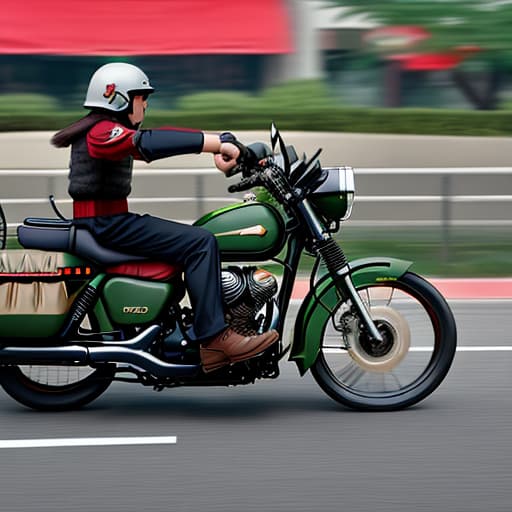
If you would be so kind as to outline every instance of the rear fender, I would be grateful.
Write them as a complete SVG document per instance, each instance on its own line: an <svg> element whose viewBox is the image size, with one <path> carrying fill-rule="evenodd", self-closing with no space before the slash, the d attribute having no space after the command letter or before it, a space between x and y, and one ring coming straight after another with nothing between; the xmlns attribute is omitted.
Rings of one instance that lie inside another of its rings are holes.
<svg viewBox="0 0 512 512"><path fill-rule="evenodd" d="M341 300L340 295L331 276L327 275L317 282L315 286L304 299L298 312L294 331L294 335L289 359L296 362L301 376L312 366L318 355L322 338L331 312ZM358 288L372 284L395 280L402 276L411 266L412 262L391 258L366 258L353 261L349 265L351 269L350 273L354 286Z"/></svg>

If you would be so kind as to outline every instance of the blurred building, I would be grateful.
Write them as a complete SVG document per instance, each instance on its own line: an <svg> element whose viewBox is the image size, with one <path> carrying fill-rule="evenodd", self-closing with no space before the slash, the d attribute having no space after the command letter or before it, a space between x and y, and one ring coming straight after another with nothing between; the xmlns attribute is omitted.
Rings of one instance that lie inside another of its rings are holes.
<svg viewBox="0 0 512 512"><path fill-rule="evenodd" d="M286 78L312 78L323 77L332 69L337 67L349 54L362 48L362 36L365 31L376 25L365 16L346 16L344 8L331 6L324 0L288 0L293 28L293 39L295 52L285 58Z"/></svg>
<svg viewBox="0 0 512 512"><path fill-rule="evenodd" d="M344 54L360 45L360 32L371 25L363 19L341 17L342 9L325 8L326 2L315 0L261 0L249 2L218 0L214 3L197 0L144 0L133 13L125 2L94 0L86 2L71 2L63 0L24 1L5 0L0 15L0 93L33 93L50 94L65 103L74 104L81 95L90 75L97 66L112 59L126 60L142 66L150 75L158 78L158 89L169 92L165 101L182 94L196 91L227 89L254 92L268 85L290 80L320 77L337 65Z"/></svg>

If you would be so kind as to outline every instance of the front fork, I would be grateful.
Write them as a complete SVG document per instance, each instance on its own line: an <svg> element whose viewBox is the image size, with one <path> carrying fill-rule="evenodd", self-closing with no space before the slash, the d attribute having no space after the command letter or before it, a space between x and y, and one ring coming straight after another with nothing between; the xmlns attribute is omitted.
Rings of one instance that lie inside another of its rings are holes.
<svg viewBox="0 0 512 512"><path fill-rule="evenodd" d="M353 284L350 274L346 273L343 277L343 288L345 288L347 295L350 299L371 338L375 341L382 342L383 340L382 336L375 324L365 304L359 295ZM336 285L338 290L341 288L337 285Z"/></svg>
<svg viewBox="0 0 512 512"><path fill-rule="evenodd" d="M383 342L382 337L373 320L365 304L355 288L350 275L350 270L348 262L342 249L331 236L324 233L322 226L307 200L304 200L297 206L308 226L314 238L316 248L334 281L337 290L340 295L345 298L350 299L359 317L365 326L371 338L376 341Z"/></svg>
<svg viewBox="0 0 512 512"><path fill-rule="evenodd" d="M341 297L350 300L358 316L366 328L371 338L376 341L383 342L382 337L373 320L364 302L359 295L353 283L350 273L350 269L342 249L333 239L329 237L320 244L318 250L332 277L336 288Z"/></svg>

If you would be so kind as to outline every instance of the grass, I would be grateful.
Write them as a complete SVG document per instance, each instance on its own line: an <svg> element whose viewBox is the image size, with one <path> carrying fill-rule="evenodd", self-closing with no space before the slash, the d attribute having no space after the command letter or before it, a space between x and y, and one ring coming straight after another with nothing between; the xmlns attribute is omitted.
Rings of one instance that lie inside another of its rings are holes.
<svg viewBox="0 0 512 512"><path fill-rule="evenodd" d="M438 229L428 228L414 229L406 228L378 229L347 227L343 231L343 236L337 238L349 261L364 257L393 257L413 262L412 270L422 275L433 277L512 277L512 228L452 228L448 238ZM303 257L298 274L302 276L308 275L314 262L313 257ZM7 239L7 249L21 248L12 232ZM272 272L279 273L281 266L268 265Z"/></svg>
<svg viewBox="0 0 512 512"><path fill-rule="evenodd" d="M347 228L340 242L349 260L364 257L379 255L399 258L412 261L414 271L424 275L444 277L489 277L512 276L512 228L451 228L448 234L439 229L423 228L413 230L405 228L379 229Z"/></svg>
<svg viewBox="0 0 512 512"><path fill-rule="evenodd" d="M345 227L342 237L338 235L337 239L344 251L348 260L352 261L359 258L374 257L392 257L412 262L411 270L422 275L432 277L512 277L512 228L453 228L447 237L439 229L427 228L413 230L405 228L378 228L380 229ZM309 275L315 258L305 256L300 263L299 275L303 277ZM272 265L272 271L280 274L280 267Z"/></svg>

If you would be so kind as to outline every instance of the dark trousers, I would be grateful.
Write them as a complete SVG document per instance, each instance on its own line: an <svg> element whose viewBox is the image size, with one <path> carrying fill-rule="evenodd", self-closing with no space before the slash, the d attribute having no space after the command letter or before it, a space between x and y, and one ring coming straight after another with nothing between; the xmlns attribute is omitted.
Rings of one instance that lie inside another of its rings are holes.
<svg viewBox="0 0 512 512"><path fill-rule="evenodd" d="M221 284L221 270L218 246L215 236L203 228L187 225L151 216L132 213L74 219L74 224L88 228L101 245L134 255L142 255L152 259L180 265L184 268L185 282L194 312L194 321L193 332L189 333L192 338L199 340L205 340L217 334L226 327L223 308Z"/></svg>

